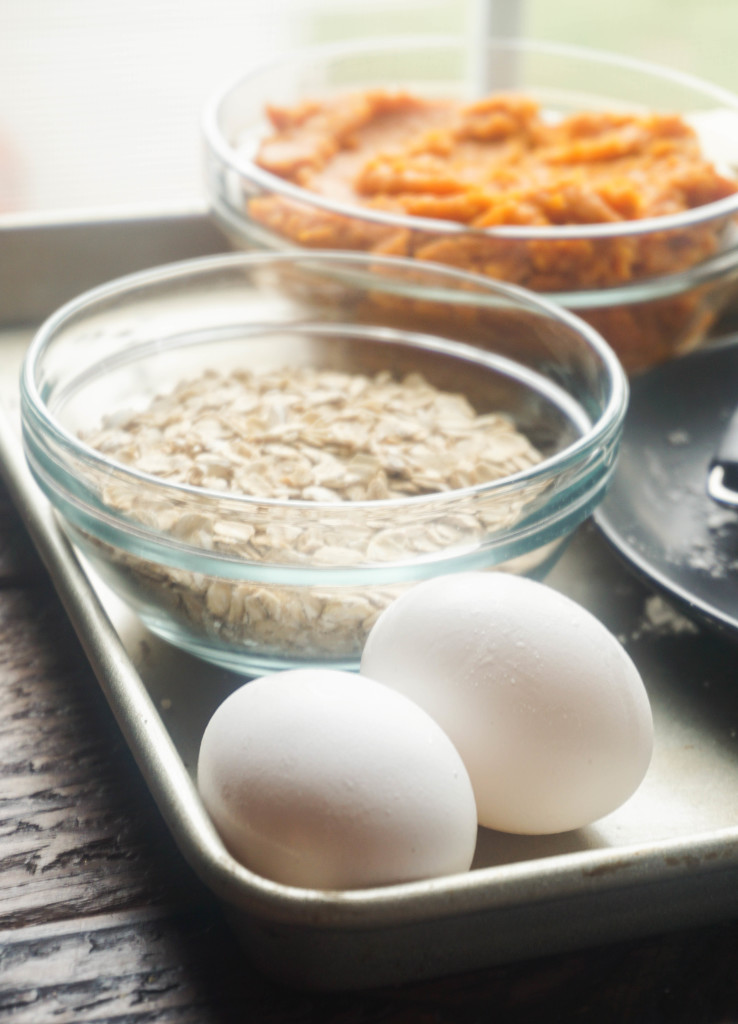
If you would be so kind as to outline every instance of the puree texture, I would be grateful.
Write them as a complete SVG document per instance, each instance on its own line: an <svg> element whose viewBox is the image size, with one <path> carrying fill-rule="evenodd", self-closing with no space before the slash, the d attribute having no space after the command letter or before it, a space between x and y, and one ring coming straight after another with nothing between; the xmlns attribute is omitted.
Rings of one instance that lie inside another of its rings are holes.
<svg viewBox="0 0 738 1024"><path fill-rule="evenodd" d="M505 226L542 227L626 222L675 214L733 195L738 186L704 157L696 131L676 113L587 111L550 121L532 98L516 94L494 94L469 105L445 98L429 99L405 91L367 90L267 110L273 131L261 142L255 161L264 169L308 191L345 204L414 217L455 222L475 230L456 234L416 231L338 214L276 195L263 195L249 200L249 215L280 235L306 247L364 250L440 262L547 293L606 288L686 270L719 251L726 217L675 230L597 239L583 238L516 240L483 232ZM651 365L672 353L677 326L699 315L698 295L678 296L664 304L636 308L634 316L617 308L596 313L591 321L615 347L629 371Z"/></svg>

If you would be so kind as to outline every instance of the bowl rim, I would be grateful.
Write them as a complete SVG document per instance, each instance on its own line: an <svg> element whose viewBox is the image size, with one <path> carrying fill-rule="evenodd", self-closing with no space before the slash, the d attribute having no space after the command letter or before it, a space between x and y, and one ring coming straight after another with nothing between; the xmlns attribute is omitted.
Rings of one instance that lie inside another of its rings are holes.
<svg viewBox="0 0 738 1024"><path fill-rule="evenodd" d="M629 396L629 384L621 362L599 332L571 312L523 288L440 264L424 262L423 268L453 280L471 282L480 286L480 294L502 295L576 331L599 360L610 390L603 408L588 430L560 451L529 468L494 481L451 490L407 497L346 502L281 499L227 493L176 483L117 462L85 444L52 415L36 384L35 371L50 342L79 314L109 300L142 291L150 286L187 277L237 268L279 263L350 263L402 267L417 274L418 262L410 258L378 257L366 253L323 250L315 252L237 252L186 259L129 274L93 288L68 301L42 323L28 347L20 373L22 431L38 436L39 430L65 452L83 460L90 468L107 473L114 471L118 479L158 488L162 494L196 496L205 501L216 500L221 507L290 509L346 515L358 509L384 510L408 508L433 501L446 503L481 494L485 496L550 477L577 463L583 453L606 447L623 424ZM394 332L433 343L436 350L495 369L500 359L469 343L408 331ZM368 325L373 332L381 329L374 325ZM448 296L464 293L448 291Z"/></svg>
<svg viewBox="0 0 738 1024"><path fill-rule="evenodd" d="M527 241L542 240L603 239L681 229L706 221L730 216L738 211L738 191L731 196L669 215L605 223L545 226L504 225L487 228L475 228L453 221L386 212L357 204L337 202L293 184L261 168L227 141L220 128L220 111L234 90L265 73L283 66L306 64L349 53L361 54L380 49L419 49L443 46L465 46L462 37L443 35L390 37L345 41L292 50L252 66L250 70L231 79L206 102L201 117L201 129L207 148L227 167L263 190L303 204L315 206L331 214L378 223L399 229L422 230L450 236L459 235ZM738 113L738 95L723 87L696 76L631 56L561 43L518 38L493 38L488 45L519 52L537 52L628 69L697 90Z"/></svg>

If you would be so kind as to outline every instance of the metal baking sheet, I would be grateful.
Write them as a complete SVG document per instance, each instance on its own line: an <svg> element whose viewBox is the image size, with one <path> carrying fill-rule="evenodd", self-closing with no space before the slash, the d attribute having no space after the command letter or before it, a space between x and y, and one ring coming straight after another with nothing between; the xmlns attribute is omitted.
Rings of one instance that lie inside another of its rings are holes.
<svg viewBox="0 0 738 1024"><path fill-rule="evenodd" d="M627 571L590 523L581 528L548 581L592 610L624 643L644 676L654 710L656 738L654 758L643 786L623 807L591 827L555 837L512 837L480 829L475 863L469 873L443 879L348 893L297 890L268 882L236 863L222 846L199 801L192 779L200 737L211 711L243 678L199 662L156 639L99 583L66 542L24 463L17 423L17 376L23 353L38 323L64 300L101 281L145 266L220 251L228 247L202 210L174 215L98 218L72 223L0 222L0 393L3 411L0 429L0 470L38 548L135 757L184 856L221 900L248 957L269 975L301 988L334 990L383 985L449 973L716 920L738 913L738 684L732 640L704 632Z"/></svg>

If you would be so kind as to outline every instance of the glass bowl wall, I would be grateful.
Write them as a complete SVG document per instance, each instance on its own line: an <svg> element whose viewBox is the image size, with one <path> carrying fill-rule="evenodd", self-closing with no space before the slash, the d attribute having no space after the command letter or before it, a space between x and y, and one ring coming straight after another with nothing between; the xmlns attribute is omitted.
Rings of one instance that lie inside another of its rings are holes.
<svg viewBox="0 0 738 1024"><path fill-rule="evenodd" d="M519 284L557 301L591 322L608 340L629 372L639 371L702 344L718 314L738 286L738 250L735 231L738 194L669 216L638 220L538 227L511 225L476 230L452 221L401 215L310 192L260 168L254 160L258 143L267 131L266 105L291 105L305 99L371 88L406 88L423 95L472 99L492 90L519 91L536 99L551 118L583 111L655 111L680 113L697 129L705 155L729 176L735 175L733 138L738 137L738 99L727 91L678 72L608 54L525 40L492 40L475 51L463 39L407 38L393 41L355 42L299 52L252 70L215 97L205 111L206 184L215 215L237 245L245 247L359 249L445 263Z"/></svg>
<svg viewBox="0 0 738 1024"><path fill-rule="evenodd" d="M518 289L441 267L341 253L229 255L162 267L109 284L70 302L42 326L25 358L21 386L23 436L29 465L69 535L105 581L132 605L151 629L169 641L211 661L251 674L310 663L356 668L366 634L382 609L412 582L442 573L494 568L543 576L568 536L599 502L613 470L627 399L627 384L618 360L596 332L575 317ZM300 365L398 377L418 372L440 389L464 394L478 412L504 411L545 456L539 464L497 481L405 498L368 501L275 500L170 483L164 477L114 460L80 440L87 430L146 407L154 397L207 370L288 368ZM443 328L468 319L484 331L484 347L448 340Z"/></svg>

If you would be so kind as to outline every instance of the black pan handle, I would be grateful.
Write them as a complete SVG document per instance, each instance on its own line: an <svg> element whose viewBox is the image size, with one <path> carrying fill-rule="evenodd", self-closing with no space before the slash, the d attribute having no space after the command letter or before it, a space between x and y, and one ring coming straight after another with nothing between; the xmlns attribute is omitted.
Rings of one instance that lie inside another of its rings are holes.
<svg viewBox="0 0 738 1024"><path fill-rule="evenodd" d="M715 501L722 505L726 505L732 508L738 508L738 408L733 414L723 435L717 451L710 464L707 480L707 493Z"/></svg>

